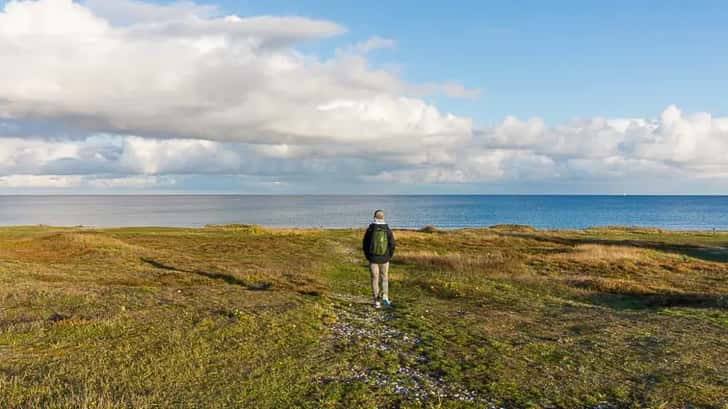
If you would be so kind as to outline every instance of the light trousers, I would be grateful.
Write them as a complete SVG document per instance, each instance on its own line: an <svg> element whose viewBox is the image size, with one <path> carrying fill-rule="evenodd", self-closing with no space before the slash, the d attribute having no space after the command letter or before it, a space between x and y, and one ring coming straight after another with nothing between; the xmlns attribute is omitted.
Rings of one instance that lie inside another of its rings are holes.
<svg viewBox="0 0 728 409"><path fill-rule="evenodd" d="M388 299L388 276L389 262L381 264L371 263L370 262L371 283L374 302L380 299ZM381 281L381 293L380 290L380 279Z"/></svg>

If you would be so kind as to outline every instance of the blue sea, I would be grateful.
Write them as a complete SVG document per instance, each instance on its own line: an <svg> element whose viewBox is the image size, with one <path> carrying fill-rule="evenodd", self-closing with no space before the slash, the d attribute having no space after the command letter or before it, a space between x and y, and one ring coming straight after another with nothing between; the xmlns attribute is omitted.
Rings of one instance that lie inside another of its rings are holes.
<svg viewBox="0 0 728 409"><path fill-rule="evenodd" d="M114 227L119 226L174 226L195 227L210 224L242 223L278 227L318 227L341 228L362 226L368 223L375 209L384 209L391 226L402 228L418 228L428 224L443 228L477 227L501 224L522 224L542 228L580 228L615 225L654 227L677 230L728 230L728 196L595 196L531 195L335 196L184 195L135 196L0 196L0 225L37 225Z"/></svg>

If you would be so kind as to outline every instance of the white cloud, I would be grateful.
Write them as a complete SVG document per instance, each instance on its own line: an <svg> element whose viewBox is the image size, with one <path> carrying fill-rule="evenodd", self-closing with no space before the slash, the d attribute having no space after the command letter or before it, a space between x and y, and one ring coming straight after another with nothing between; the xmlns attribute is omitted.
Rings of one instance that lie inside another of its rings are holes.
<svg viewBox="0 0 728 409"><path fill-rule="evenodd" d="M608 165L613 168L615 163L620 163L624 174L639 163L639 168L674 168L685 172L705 175L705 171L717 174L728 172L728 118L715 118L707 113L684 115L676 106L668 106L657 119L611 119L597 118L576 121L549 128L539 118L523 121L510 117L494 128L480 131L478 140L483 148L508 148L536 152L556 158L572 158L567 163L593 164L593 171Z"/></svg>
<svg viewBox="0 0 728 409"><path fill-rule="evenodd" d="M82 177L78 176L52 175L10 175L6 176L0 176L0 187L5 188L66 188L79 187L82 181Z"/></svg>
<svg viewBox="0 0 728 409"><path fill-rule="evenodd" d="M91 10L94 14L115 24L127 25L145 22L153 23L157 21L183 20L194 18L210 18L219 14L218 8L213 5L200 5L187 1L178 1L170 4L162 5L129 0L86 0L81 3Z"/></svg>
<svg viewBox="0 0 728 409"><path fill-rule="evenodd" d="M376 36L374 36L365 41L356 44L346 51L350 52L366 54L374 50L381 49L393 48L396 46L396 42L392 39L388 39Z"/></svg>
<svg viewBox="0 0 728 409"><path fill-rule="evenodd" d="M680 167L688 169L699 169L709 167L715 167L728 172L728 117L714 118L708 113L698 113L685 116L676 106L670 106L662 114L659 120L646 127L633 127L625 131L624 151L631 156L652 160L672 163Z"/></svg>
<svg viewBox="0 0 728 409"><path fill-rule="evenodd" d="M167 176L133 176L111 177L103 177L76 175L40 175L19 174L15 175L0 176L0 188L56 189L62 189L86 187L97 189L140 189L154 187L172 186L177 182L174 178Z"/></svg>
<svg viewBox="0 0 728 409"><path fill-rule="evenodd" d="M576 120L549 128L542 119L534 118L524 121L510 116L494 127L477 131L474 141L459 145L437 161L405 162L412 166L402 166L397 169L386 169L368 179L374 181L393 183L470 183L500 181L519 183L531 181L624 181L628 179L648 178L670 180L708 179L712 178L725 179L728 175L728 118L715 118L705 112L685 116L676 106L670 106L656 119L597 118Z"/></svg>
<svg viewBox="0 0 728 409"><path fill-rule="evenodd" d="M705 113L685 114L672 105L656 118L586 118L550 126L542 119L508 117L495 126L474 131L471 119L447 113L421 98L433 94L475 99L481 94L454 81L441 84L408 84L393 71L371 67L367 52L396 46L393 40L376 37L340 49L328 60L300 52L299 44L342 34L346 29L335 22L298 17L262 16L222 16L218 8L184 1L161 5L128 0L38 0L7 3L0 15L0 174L0 187L124 189L175 185L175 175L256 175L285 187L324 179L358 183L438 184L619 181L661 177L676 180L728 179L728 119Z"/></svg>
<svg viewBox="0 0 728 409"><path fill-rule="evenodd" d="M453 98L458 98L474 100L481 96L481 89L473 89L467 88L461 84L453 81L449 81L441 84L426 84L410 86L409 88L414 94L423 95L435 94L442 95Z"/></svg>
<svg viewBox="0 0 728 409"><path fill-rule="evenodd" d="M126 177L106 178L84 178L84 184L92 188L109 189L126 189L135 188L135 189L166 186L174 185L177 181L173 178L168 176L161 177L157 176L130 176Z"/></svg>
<svg viewBox="0 0 728 409"><path fill-rule="evenodd" d="M120 166L129 172L142 174L187 173L234 173L239 170L240 158L235 151L227 149L219 143L203 140L162 140L146 139L138 137L128 137L124 139L122 151L119 160Z"/></svg>
<svg viewBox="0 0 728 409"><path fill-rule="evenodd" d="M455 159L446 164L439 163L435 165L384 171L368 179L372 181L394 183L419 184L455 184L496 181L504 179L519 180L535 180L558 176L555 171L556 163L550 158L539 154L526 151L497 149L487 150L466 149Z"/></svg>
<svg viewBox="0 0 728 409"><path fill-rule="evenodd" d="M707 114L684 115L674 107L669 107L656 119L584 119L549 127L540 119L524 121L508 117L492 128L480 130L474 138L436 128L437 132L428 132L427 109L423 104L423 110L411 121L421 125L419 140L405 138L367 145L364 150L355 145L327 141L316 144L300 145L296 144L260 145L192 139L157 139L138 136L98 135L76 140L0 137L0 175L80 175L89 178L111 175L115 178L143 176L148 179L132 179L128 182L97 182L83 184L90 187L121 186L134 180L147 180L141 187L163 182L153 177L171 175L242 175L275 178L281 182L329 180L405 184L455 184L505 182L514 183L560 181L569 183L595 181L624 181L645 178L679 180L726 179L728 175L728 143L726 118L714 118ZM337 101L318 108L322 110L350 110L361 116L374 118L387 114L351 101ZM30 187L40 183L32 178L10 179L15 188L26 181ZM59 179L55 184L70 186L73 179ZM390 130L394 134L406 135L407 128ZM57 180L40 178L41 184Z"/></svg>
<svg viewBox="0 0 728 409"><path fill-rule="evenodd" d="M54 161L70 158L78 158L80 153L79 145L71 141L52 142L41 140L30 140L14 138L0 138L0 176L4 173L13 172L38 171L45 165Z"/></svg>
<svg viewBox="0 0 728 409"><path fill-rule="evenodd" d="M404 139L426 141L450 139L453 134L470 135L470 120L443 113L424 101L401 94L409 88L390 72L370 68L362 55L339 55L327 61L298 52L294 46L303 41L341 34L344 29L336 23L299 17L211 17L212 13L199 10L186 3L169 6L152 6L125 1L113 6L108 1L91 1L81 5L67 0L9 2L0 16L0 61L5 81L0 82L0 118L59 120L87 129L161 137L188 138L276 145L336 143L363 146L372 142L396 145ZM117 25L103 17L117 7L128 11L127 25ZM388 40L375 38L361 45L365 50L388 45Z"/></svg>

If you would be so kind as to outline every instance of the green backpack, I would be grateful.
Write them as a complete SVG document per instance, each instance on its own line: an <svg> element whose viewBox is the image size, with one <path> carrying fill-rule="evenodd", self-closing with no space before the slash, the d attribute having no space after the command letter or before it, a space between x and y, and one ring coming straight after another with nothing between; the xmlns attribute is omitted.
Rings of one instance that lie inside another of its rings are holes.
<svg viewBox="0 0 728 409"><path fill-rule="evenodd" d="M370 247L370 254L377 256L382 256L386 255L388 248L388 239L387 228L379 226L375 226L372 233L372 237Z"/></svg>

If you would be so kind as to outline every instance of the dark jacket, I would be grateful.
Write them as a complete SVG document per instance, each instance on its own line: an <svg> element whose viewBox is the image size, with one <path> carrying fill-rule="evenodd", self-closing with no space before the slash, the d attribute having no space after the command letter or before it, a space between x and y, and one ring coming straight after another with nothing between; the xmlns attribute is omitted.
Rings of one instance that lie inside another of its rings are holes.
<svg viewBox="0 0 728 409"><path fill-rule="evenodd" d="M369 225L362 242L362 249L367 260L372 263L382 264L389 262L394 254L396 245L393 233L387 224L378 224L373 223ZM377 256L370 253L371 243L374 227L377 226L385 228L387 232L388 242L388 248L386 254L382 256Z"/></svg>

